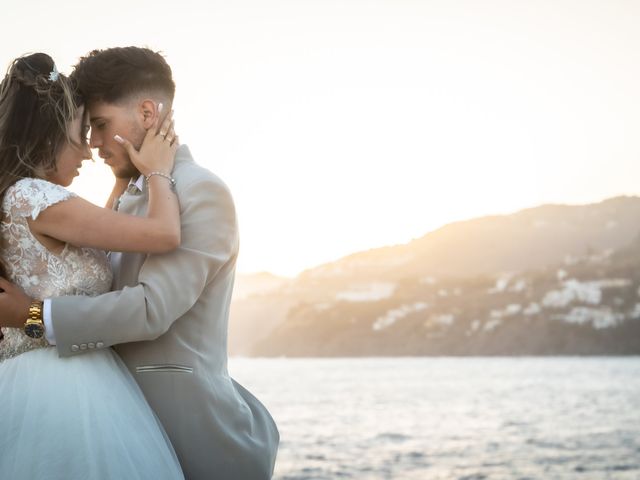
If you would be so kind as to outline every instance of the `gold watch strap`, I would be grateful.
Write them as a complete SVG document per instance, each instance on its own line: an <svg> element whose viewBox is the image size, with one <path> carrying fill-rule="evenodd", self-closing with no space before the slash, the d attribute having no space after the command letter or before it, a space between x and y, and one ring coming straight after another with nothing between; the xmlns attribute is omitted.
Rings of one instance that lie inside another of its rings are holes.
<svg viewBox="0 0 640 480"><path fill-rule="evenodd" d="M28 321L36 321L43 324L43 301L35 300L31 302L29 309L29 314Z"/></svg>

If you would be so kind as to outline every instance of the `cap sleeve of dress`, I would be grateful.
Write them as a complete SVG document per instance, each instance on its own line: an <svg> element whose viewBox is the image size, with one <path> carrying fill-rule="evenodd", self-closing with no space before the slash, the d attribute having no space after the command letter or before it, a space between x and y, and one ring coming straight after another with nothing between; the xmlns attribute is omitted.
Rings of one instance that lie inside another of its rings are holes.
<svg viewBox="0 0 640 480"><path fill-rule="evenodd" d="M37 218L40 213L50 206L77 196L76 194L59 185L41 179L31 178L25 178L18 181L7 190L3 203L3 209L4 213L12 216L29 217L34 220Z"/></svg>

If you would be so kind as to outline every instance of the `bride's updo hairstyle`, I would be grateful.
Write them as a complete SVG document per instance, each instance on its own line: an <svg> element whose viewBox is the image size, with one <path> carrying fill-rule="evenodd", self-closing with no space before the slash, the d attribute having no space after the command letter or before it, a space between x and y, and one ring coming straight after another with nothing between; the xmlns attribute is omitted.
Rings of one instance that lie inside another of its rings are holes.
<svg viewBox="0 0 640 480"><path fill-rule="evenodd" d="M76 144L72 140L68 127L76 115L82 102L77 90L70 79L58 72L51 57L43 53L35 53L15 59L10 65L0 85L0 206L8 188L20 179L27 177L41 178L48 172L55 169L56 153L67 143ZM0 221L3 212L0 208ZM0 275L3 269L0 263Z"/></svg>

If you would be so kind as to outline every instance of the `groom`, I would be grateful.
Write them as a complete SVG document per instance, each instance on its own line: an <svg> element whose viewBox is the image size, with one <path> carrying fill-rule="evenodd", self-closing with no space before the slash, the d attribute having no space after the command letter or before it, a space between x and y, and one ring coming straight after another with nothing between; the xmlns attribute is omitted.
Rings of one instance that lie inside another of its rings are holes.
<svg viewBox="0 0 640 480"><path fill-rule="evenodd" d="M168 434L188 480L221 479L237 480L268 479L272 475L279 438L275 423L264 406L245 389L229 377L227 370L227 325L238 247L238 232L233 201L227 188L220 179L194 162L188 148L184 145L178 148L173 174L181 207L181 246L169 254L151 255L125 253L112 255L114 274L113 291L97 297L71 296L44 300L43 319L46 337L62 357L84 354L96 349L114 347L137 381ZM119 211L136 215L146 215L147 191L144 180L134 168L125 149L113 136L120 135L139 148L147 129L158 114L157 105L163 102L166 112L170 111L175 89L170 67L161 55L144 48L128 47L94 51L81 59L72 75L86 99L91 123L91 144L118 178L132 181L117 203ZM28 317L31 300L19 289L2 280L0 294L0 326L22 327Z"/></svg>

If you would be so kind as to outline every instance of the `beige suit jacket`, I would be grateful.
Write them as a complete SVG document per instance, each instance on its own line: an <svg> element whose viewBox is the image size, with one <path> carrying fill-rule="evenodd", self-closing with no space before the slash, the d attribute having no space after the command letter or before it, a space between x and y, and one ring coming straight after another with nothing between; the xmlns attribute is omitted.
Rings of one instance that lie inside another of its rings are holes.
<svg viewBox="0 0 640 480"><path fill-rule="evenodd" d="M234 205L229 190L220 179L194 162L187 147L183 145L178 149L173 175L176 180L181 209L182 242L180 247L171 253L154 255L124 253L114 277L114 291L94 298L73 296L51 299L52 320L59 356L69 356L113 346L132 373L164 426L180 459L186 479L266 479L272 476L279 436L275 423L264 406L245 389L229 377L227 370L227 327L238 246L238 231ZM137 195L123 194L118 211L145 216L147 208L147 191Z"/></svg>

